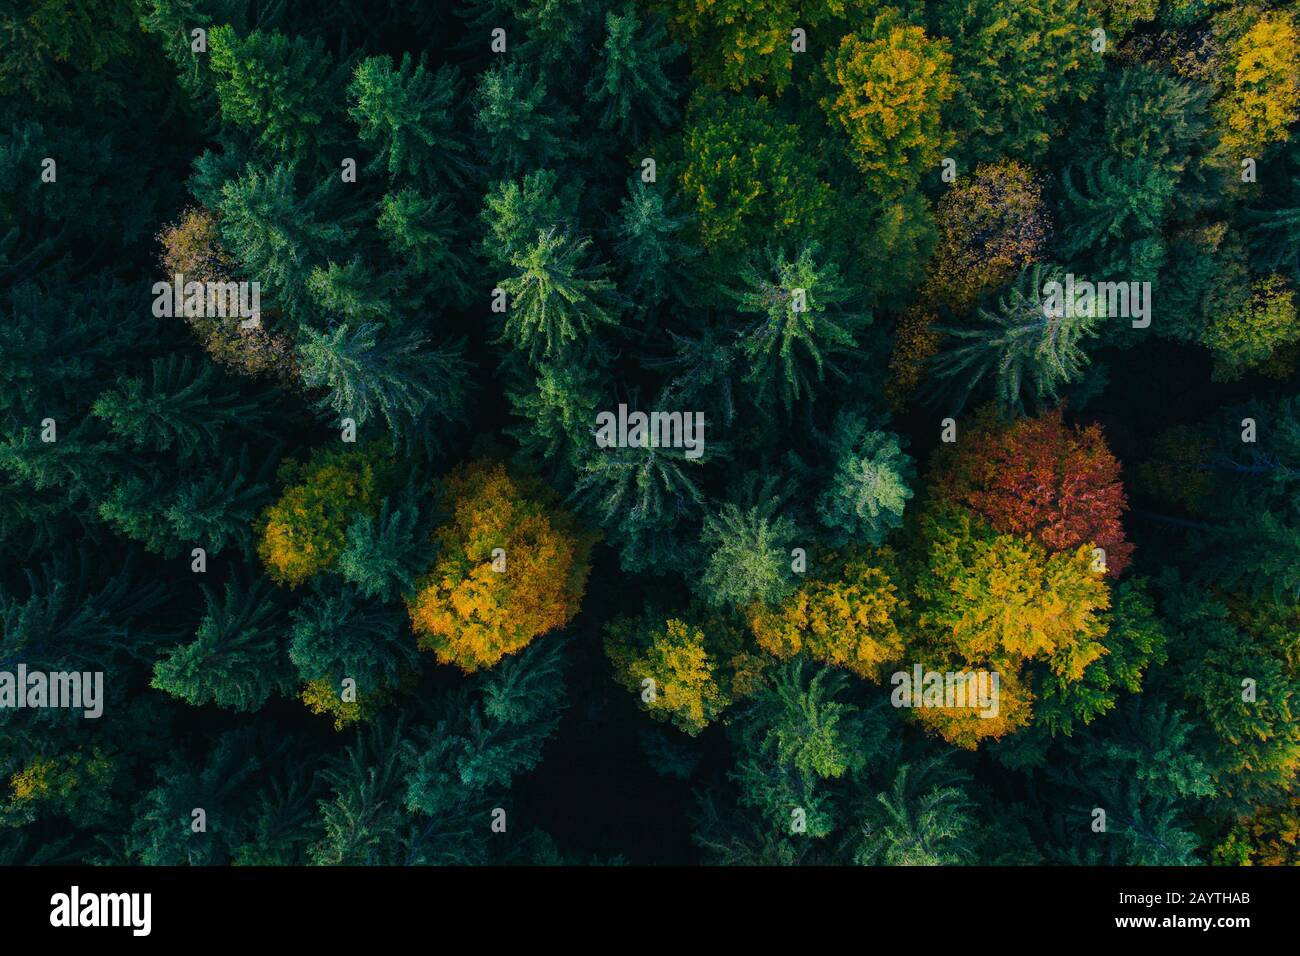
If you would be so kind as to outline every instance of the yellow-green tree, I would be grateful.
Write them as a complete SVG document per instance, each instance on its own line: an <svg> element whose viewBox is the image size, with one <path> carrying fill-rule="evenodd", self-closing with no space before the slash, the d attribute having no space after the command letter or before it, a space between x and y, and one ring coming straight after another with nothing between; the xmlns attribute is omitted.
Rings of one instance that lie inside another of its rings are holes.
<svg viewBox="0 0 1300 956"><path fill-rule="evenodd" d="M454 663L467 673L493 666L506 655L519 651L535 638L569 622L578 612L590 567L591 536L579 532L569 514L549 506L547 490L537 482L511 476L502 463L484 459L455 469L442 481L449 521L434 533L440 556L407 604L421 648L432 650L441 663Z"/></svg>
<svg viewBox="0 0 1300 956"><path fill-rule="evenodd" d="M688 106L681 147L686 164L680 176L681 191L698 217L701 245L723 258L816 233L829 221L834 201L830 185L819 177L817 157L805 144L798 125L782 121L771 101L730 95L704 89L696 92Z"/></svg>
<svg viewBox="0 0 1300 956"><path fill-rule="evenodd" d="M900 195L917 182L926 169L937 164L948 141L940 125L941 106L951 98L956 88L951 73L952 59L946 40L928 38L923 28L909 23L893 8L885 8L864 32L847 34L825 60L825 71L834 91L821 102L832 124L843 128L851 141L855 163L870 177L870 189L882 196Z"/></svg>
<svg viewBox="0 0 1300 956"><path fill-rule="evenodd" d="M1041 663L1056 682L1070 684L1083 681L1086 669L1108 653L1104 641L1109 625L1110 596L1103 572L1094 571L1090 544L1050 555L1031 538L995 533L983 520L958 509L944 509L924 515L920 531L923 553L913 589L917 620L909 649L928 670L951 672L982 670L999 675L998 713L984 717L977 708L922 707L914 711L920 722L953 744L972 749L984 738L996 739L1031 722L1034 693L1032 664Z"/></svg>
<svg viewBox="0 0 1300 956"><path fill-rule="evenodd" d="M901 659L904 648L897 621L907 613L908 602L895 583L892 553L886 548L875 554L853 554L834 564L837 572L825 579L810 580L774 609L758 605L749 613L750 626L760 648L784 660L802 653L823 663L844 668L860 676L879 683L881 666Z"/></svg>
<svg viewBox="0 0 1300 956"><path fill-rule="evenodd" d="M671 722L692 737L698 734L737 699L747 696L760 687L766 661L746 649L741 631L717 615L698 615L702 623L693 623L697 614L666 618L651 611L639 619L619 618L607 625L605 649L619 683L638 696L641 707L657 719Z"/></svg>
<svg viewBox="0 0 1300 956"><path fill-rule="evenodd" d="M1215 365L1212 377L1218 380L1231 380L1239 378L1248 370L1266 363L1300 339L1300 322L1297 318L1294 292L1280 275L1273 274L1255 282L1249 299L1236 309L1222 309L1211 316L1200 340L1214 352ZM1284 375L1290 372L1289 364L1278 370Z"/></svg>
<svg viewBox="0 0 1300 956"><path fill-rule="evenodd" d="M1233 61L1228 71L1227 88L1220 104L1223 125L1222 142L1226 149L1246 155L1256 155L1270 145L1287 139L1287 130L1300 116L1300 28L1293 13L1283 10L1263 13L1233 44Z"/></svg>
<svg viewBox="0 0 1300 956"><path fill-rule="evenodd" d="M279 500L268 508L261 521L257 551L272 580L295 587L311 576L333 565L344 548L347 528L355 516L375 513L395 466L387 443L374 443L353 450L318 450L306 464L291 460L282 465L277 475L287 486Z"/></svg>
<svg viewBox="0 0 1300 956"><path fill-rule="evenodd" d="M713 85L738 90L751 83L768 83L779 91L790 83L793 63L793 29L809 30L845 13L845 0L663 0L656 5L667 15L671 32L688 44L696 73Z"/></svg>

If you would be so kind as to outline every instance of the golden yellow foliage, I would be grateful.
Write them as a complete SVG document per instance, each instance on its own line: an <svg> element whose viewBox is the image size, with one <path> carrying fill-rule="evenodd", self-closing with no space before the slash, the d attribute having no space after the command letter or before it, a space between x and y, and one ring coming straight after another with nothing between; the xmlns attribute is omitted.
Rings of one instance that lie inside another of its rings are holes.
<svg viewBox="0 0 1300 956"><path fill-rule="evenodd" d="M669 720L691 736L698 735L731 701L720 684L718 660L706 649L705 630L672 617L648 636L636 633L626 622L613 624L606 642L606 650L621 684L638 695L643 708L658 719ZM645 645L642 650L634 646L638 641Z"/></svg>
<svg viewBox="0 0 1300 956"><path fill-rule="evenodd" d="M922 28L903 21L896 10L888 9L875 17L869 34L847 34L826 61L825 69L835 93L821 102L828 115L846 131L854 148L854 161L871 177L873 190L886 197L903 192L919 178L921 171L937 163L949 139L940 128L940 107L954 95L955 84L951 74L952 60L946 39L929 39Z"/></svg>
<svg viewBox="0 0 1300 956"><path fill-rule="evenodd" d="M758 606L750 612L750 625L759 646L780 659L788 659L802 653L824 663L845 668L862 677L879 682L881 665L901 659L904 647L895 621L908 605L886 570L862 558L852 558L844 564L842 577L830 581L812 580L802 586L776 609Z"/></svg>
<svg viewBox="0 0 1300 956"><path fill-rule="evenodd" d="M467 672L494 665L505 655L517 652L535 638L567 623L577 614L590 568L589 557L593 538L577 532L570 515L543 504L543 488L513 479L499 462L479 461L455 470L443 482L452 517L435 535L440 548L437 562L407 605L422 648L432 649L441 663L454 663ZM493 566L496 548L503 550L504 571Z"/></svg>
<svg viewBox="0 0 1300 956"><path fill-rule="evenodd" d="M921 725L954 746L972 750L985 740L996 740L1031 723L1033 695L1018 672L1019 662L1009 662L1010 666L1005 666L990 661L982 670L998 673L997 714L985 715L977 708L970 706L961 707L923 706L912 711ZM960 672L964 669L958 664L945 663L941 666L927 665L930 669L942 672ZM973 669L965 668L967 674Z"/></svg>
<svg viewBox="0 0 1300 956"><path fill-rule="evenodd" d="M1233 51L1235 58L1221 106L1225 128L1222 135L1223 146L1232 153L1240 152L1243 156L1256 155L1271 144L1286 140L1288 128L1300 117L1300 33L1293 12L1279 10L1263 13L1236 42Z"/></svg>
<svg viewBox="0 0 1300 956"><path fill-rule="evenodd" d="M920 383L923 377L925 365L938 351L942 335L932 327L938 318L934 313L914 306L906 312L900 319L894 333L894 344L889 363L890 375L884 389L887 398L896 410L901 410L907 399Z"/></svg>
<svg viewBox="0 0 1300 956"><path fill-rule="evenodd" d="M368 716L370 702L359 695L355 701L345 702L328 679L322 678L305 683L300 698L313 714L326 714L334 718L334 728L339 731L351 724Z"/></svg>
<svg viewBox="0 0 1300 956"><path fill-rule="evenodd" d="M1300 866L1300 796L1291 796L1283 806L1259 809L1251 816L1238 822L1213 852L1212 862L1221 865Z"/></svg>
<svg viewBox="0 0 1300 956"><path fill-rule="evenodd" d="M51 789L51 779L56 767L55 760L37 757L33 762L10 778L10 786L13 802L21 802L43 798L49 794Z"/></svg>
<svg viewBox="0 0 1300 956"><path fill-rule="evenodd" d="M930 670L996 672L999 676L999 714L983 718L976 709L918 708L916 718L957 746L974 748L981 739L995 739L1030 722L1033 696L1028 667L1039 661L1061 685L1082 680L1086 668L1109 653L1103 642L1110 626L1110 591L1103 574L1092 571L1091 543L1048 555L1040 544L1027 537L995 533L986 524L961 510L932 512L921 520L928 551L912 592L917 603L916 627L908 632L908 649Z"/></svg>
<svg viewBox="0 0 1300 956"><path fill-rule="evenodd" d="M79 791L88 796L108 786L113 772L112 762L97 749L86 751L76 751L55 757L36 756L26 767L10 776L10 806L41 801L55 801L68 808L74 801Z"/></svg>

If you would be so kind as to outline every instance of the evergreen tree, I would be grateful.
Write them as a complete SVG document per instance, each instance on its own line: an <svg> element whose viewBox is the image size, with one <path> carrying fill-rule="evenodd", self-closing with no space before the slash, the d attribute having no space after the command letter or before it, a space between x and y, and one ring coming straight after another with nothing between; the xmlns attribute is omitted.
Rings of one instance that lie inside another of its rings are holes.
<svg viewBox="0 0 1300 956"><path fill-rule="evenodd" d="M234 579L226 584L221 599L211 588L203 587L206 611L192 643L175 645L155 663L152 685L196 707L209 703L243 712L259 710L272 694L285 694L292 688L282 638L286 617L266 579L258 578L247 584Z"/></svg>
<svg viewBox="0 0 1300 956"><path fill-rule="evenodd" d="M424 188L461 187L472 170L464 141L456 129L456 107L463 97L460 78L455 67L445 64L430 72L423 56L417 63L407 52L396 69L390 56L367 57L358 64L348 87L349 115L358 124L361 140L370 145L374 153L373 168L387 172L390 178L408 177Z"/></svg>
<svg viewBox="0 0 1300 956"><path fill-rule="evenodd" d="M813 397L816 386L823 381L827 368L834 374L845 375L834 362L838 354L850 351L856 346L855 333L870 321L870 316L852 311L848 306L851 295L834 263L821 259L817 244L802 246L792 261L781 248L768 255L767 269L751 264L741 272L742 289L730 294L741 313L759 316L741 328L738 345L750 366L746 381L756 385L761 398L775 390L788 410L796 401Z"/></svg>
<svg viewBox="0 0 1300 956"><path fill-rule="evenodd" d="M600 126L614 131L622 138L634 143L644 142L648 134L672 123L677 117L673 84L665 73L664 66L681 52L682 47L669 41L662 21L654 17L644 20L634 5L629 3L621 12L610 10L605 17L606 35L597 61L584 92L592 106L600 110Z"/></svg>
<svg viewBox="0 0 1300 956"><path fill-rule="evenodd" d="M1048 297L1047 283L1057 283L1063 290L1066 277L1060 268L1043 269L1036 264L1024 270L993 308L978 308L970 324L944 327L941 331L954 339L933 360L933 375L952 396L957 411L982 384L989 384L998 403L1008 411L1034 407L1057 398L1062 386L1078 379L1089 360L1081 345L1093 333L1098 321L1092 310L1080 302L1065 302L1061 292L1059 306Z"/></svg>
<svg viewBox="0 0 1300 956"><path fill-rule="evenodd" d="M576 239L552 230L538 232L536 240L511 258L511 276L499 284L509 298L502 338L525 354L534 365L542 360L565 362L584 358L600 360L607 351L598 337L599 325L617 325L615 284L606 276L608 266L592 260L591 239Z"/></svg>
<svg viewBox="0 0 1300 956"><path fill-rule="evenodd" d="M325 334L304 328L298 356L305 386L330 389L318 402L318 407L331 410L337 417L350 418L360 427L378 415L384 419L395 444L408 447L425 443L435 448L442 444L435 429L457 424L464 420L470 387L468 362L463 357L463 344L453 340L436 349L428 349L426 337L417 332L383 331L373 323L362 323L353 330L346 323Z"/></svg>

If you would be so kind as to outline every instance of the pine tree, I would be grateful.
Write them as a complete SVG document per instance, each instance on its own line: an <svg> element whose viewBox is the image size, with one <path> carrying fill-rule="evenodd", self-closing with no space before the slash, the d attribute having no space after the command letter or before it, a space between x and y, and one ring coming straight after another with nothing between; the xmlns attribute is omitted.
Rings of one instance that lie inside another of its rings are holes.
<svg viewBox="0 0 1300 956"><path fill-rule="evenodd" d="M1012 411L1037 406L1056 398L1062 386L1078 379L1089 360L1081 345L1092 333L1099 320L1078 302L1065 304L1059 310L1047 297L1047 283L1064 283L1064 272L1057 267L1043 268L1037 264L1026 268L993 308L979 308L968 325L943 327L941 331L952 339L933 360L932 369L940 388L952 393L954 410L960 410L981 385L987 382L1000 406Z"/></svg>
<svg viewBox="0 0 1300 956"><path fill-rule="evenodd" d="M704 499L695 471L704 458L688 459L684 450L651 444L645 447L591 449L581 458L571 499L587 512L604 531L610 544L620 549L620 564L626 572L665 571L682 566L683 558L675 530L682 519L699 512Z"/></svg>
<svg viewBox="0 0 1300 956"><path fill-rule="evenodd" d="M242 426L255 433L263 427L268 394L244 396L220 379L214 366L204 361L196 369L190 356L171 355L152 362L151 379L122 377L93 403L92 413L106 421L115 436L137 448L164 451L174 450L181 461L204 457L217 444L223 434Z"/></svg>
<svg viewBox="0 0 1300 956"><path fill-rule="evenodd" d="M844 373L834 362L838 355L856 348L855 334L870 321L870 315L852 311L849 306L852 295L834 262L823 259L816 243L802 246L791 260L783 248L770 252L765 267L750 263L740 274L742 289L728 293L742 314L757 316L740 329L738 346L750 365L745 381L757 385L760 398L776 392L787 410L797 401L814 397L817 386L823 383L827 369L843 378Z"/></svg>
<svg viewBox="0 0 1300 956"><path fill-rule="evenodd" d="M590 239L576 239L552 230L537 233L536 241L511 258L512 275L499 284L510 299L502 337L536 364L543 360L559 362L601 359L607 350L598 337L599 326L618 324L615 284L606 275L609 267L592 259Z"/></svg>
<svg viewBox="0 0 1300 956"><path fill-rule="evenodd" d="M547 101L547 86L542 78L531 79L526 68L514 61L481 74L472 101L475 112L475 126L485 139L484 153L489 163L504 176L512 177L533 166L549 166L569 153L568 136L573 117L566 111Z"/></svg>
<svg viewBox="0 0 1300 956"><path fill-rule="evenodd" d="M338 572L366 598L389 601L412 592L418 577L431 567L438 549L432 538L433 517L427 502L419 499L418 484L408 483L398 499L384 498L376 515L361 514L354 518L346 533L346 543L338 561Z"/></svg>
<svg viewBox="0 0 1300 956"><path fill-rule="evenodd" d="M462 343L453 340L436 349L429 349L422 333L384 330L372 323L363 323L352 329L346 323L325 334L304 327L298 353L304 386L330 390L318 402L318 407L355 421L358 427L381 415L395 443L405 448L427 443L436 448L440 443L436 430L456 425L465 418L470 387L468 362L464 359Z"/></svg>
<svg viewBox="0 0 1300 956"><path fill-rule="evenodd" d="M242 712L259 710L273 694L286 694L293 688L282 636L286 621L285 612L265 578L254 578L249 584L235 579L226 583L220 599L212 588L203 587L206 611L192 642L174 646L154 663L152 686L197 707L208 703Z"/></svg>
<svg viewBox="0 0 1300 956"><path fill-rule="evenodd" d="M358 64L348 88L349 114L358 125L361 139L374 150L373 168L386 172L391 179L409 178L425 189L461 187L474 169L466 154L468 148L456 128L457 105L463 98L459 73L455 67L444 63L434 73L428 69L423 54L418 62L405 52L397 68L389 56L368 57Z"/></svg>
<svg viewBox="0 0 1300 956"><path fill-rule="evenodd" d="M490 188L484 198L480 220L486 233L481 245L482 256L500 269L508 270L515 257L526 253L540 233L556 230L563 232L575 224L579 193L575 183L550 170L538 169L519 177L500 180Z"/></svg>
<svg viewBox="0 0 1300 956"><path fill-rule="evenodd" d="M616 237L615 252L627 271L627 280L622 288L641 312L650 312L669 299L679 302L688 302L685 269L699 252L680 235L688 227L689 218L675 213L674 198L665 199L663 192L648 186L637 176L629 180L629 196L622 200L619 220L615 230Z"/></svg>
<svg viewBox="0 0 1300 956"><path fill-rule="evenodd" d="M591 105L600 110L600 125L617 133L622 139L631 143L643 143L653 133L674 122L678 114L674 103L676 92L664 69L683 49L680 45L669 42L662 20L652 17L643 20L635 5L628 3L621 13L611 9L605 16L605 39L584 93Z"/></svg>
<svg viewBox="0 0 1300 956"><path fill-rule="evenodd" d="M406 629L405 615L400 606L383 605L363 598L356 589L343 587L327 580L314 581L302 603L292 613L292 629L288 655L303 682L325 681L337 688L344 679L353 679L358 698L397 688L401 676L414 670L418 652Z"/></svg>
<svg viewBox="0 0 1300 956"><path fill-rule="evenodd" d="M209 34L211 70L223 119L232 125L248 129L258 147L305 158L309 156L309 147L319 148L329 142L327 138L337 126L344 65L336 68L333 57L324 49L324 41L254 31L240 39L230 25L213 26Z"/></svg>
<svg viewBox="0 0 1300 956"><path fill-rule="evenodd" d="M857 854L858 862L869 865L960 865L973 860L971 811L974 804L964 790L965 776L944 771L937 759L917 766L905 764L897 770L890 789L877 795L879 809L871 808L863 827L863 838Z"/></svg>
<svg viewBox="0 0 1300 956"><path fill-rule="evenodd" d="M309 312L308 280L312 268L345 251L355 235L350 214L341 215L335 202L337 179L333 176L301 194L299 180L304 178L293 164L279 163L266 172L248 165L240 177L223 182L220 192L220 226L223 242L262 286L270 302L294 318L305 318Z"/></svg>
<svg viewBox="0 0 1300 956"><path fill-rule="evenodd" d="M795 524L787 517L776 513L778 499L769 499L747 509L730 502L705 517L700 538L701 549L705 556L704 567L697 584L700 595L713 606L731 605L737 608L745 608L754 603L770 605L780 603L793 588L790 551L796 535Z"/></svg>
<svg viewBox="0 0 1300 956"><path fill-rule="evenodd" d="M472 282L472 259L461 250L466 239L452 204L441 194L427 197L410 188L383 196L376 224L388 247L404 264L412 290L416 288L415 278L422 280L422 290L440 304L454 304L462 308L471 301L475 292Z"/></svg>
<svg viewBox="0 0 1300 956"><path fill-rule="evenodd" d="M731 775L740 788L740 803L758 811L767 825L787 834L793 829L792 808L803 811L801 836L816 840L828 837L835 829L841 810L833 782L860 774L881 743L880 727L843 699L848 683L844 675L828 668L815 669L807 678L801 661L775 668L770 682L747 705L742 719L733 724L738 753L736 769Z"/></svg>
<svg viewBox="0 0 1300 956"><path fill-rule="evenodd" d="M411 309L414 303L405 293L405 277L397 272L376 273L357 256L342 264L331 260L326 266L317 266L312 269L307 281L307 289L320 309L353 324L370 323L385 325L398 325L402 313Z"/></svg>

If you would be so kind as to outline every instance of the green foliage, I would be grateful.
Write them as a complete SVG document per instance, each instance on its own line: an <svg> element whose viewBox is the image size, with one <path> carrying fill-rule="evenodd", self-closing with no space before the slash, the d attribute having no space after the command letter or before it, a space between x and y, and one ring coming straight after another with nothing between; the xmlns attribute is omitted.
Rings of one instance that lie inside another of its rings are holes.
<svg viewBox="0 0 1300 956"><path fill-rule="evenodd" d="M0 863L19 865L566 865L597 860L758 865L1270 865L1296 862L1300 599L1300 148L1300 29L1294 4L1183 0L951 0L866 6L833 0L466 0L458 4L180 0L30 0L0 8L0 759ZM175 278L259 285L258 323L212 313L153 316L150 289ZM998 706L897 706L888 687L914 668L999 674ZM102 712L8 705L16 668L103 674ZM701 442L608 444L601 421L617 408L702 420ZM1052 290L1071 273L1078 283L1150 283L1150 328ZM909 456L940 443L928 472Z"/></svg>
<svg viewBox="0 0 1300 956"><path fill-rule="evenodd" d="M901 525L906 502L914 496L910 486L914 475L913 460L904 452L899 436L871 428L865 416L843 409L837 417L828 450L834 462L829 484L817 500L817 514L831 541L841 545L853 541L873 545L881 544L890 532Z"/></svg>
<svg viewBox="0 0 1300 956"><path fill-rule="evenodd" d="M258 578L250 586L237 581L228 582L220 599L211 588L203 588L207 610L191 643L176 645L154 664L153 686L196 707L214 702L217 706L247 712L261 708L272 694L286 694L292 687L282 637L287 617L265 578Z"/></svg>
<svg viewBox="0 0 1300 956"><path fill-rule="evenodd" d="M531 167L547 165L569 154L568 135L573 116L547 102L547 85L541 77L531 79L526 68L517 63L510 63L481 74L472 101L475 113L474 122L485 143L484 152L489 163L504 175L513 176Z"/></svg>
<svg viewBox="0 0 1300 956"><path fill-rule="evenodd" d="M1037 407L1057 398L1061 387L1078 379L1089 361L1082 345L1093 333L1099 320L1081 301L1067 302L1063 291L1054 303L1046 289L1049 282L1064 288L1065 270L1034 265L1026 268L993 307L980 307L966 325L944 327L942 331L953 339L933 361L933 375L952 396L958 411L981 386L987 385L1002 408L1013 410Z"/></svg>
<svg viewBox="0 0 1300 956"><path fill-rule="evenodd" d="M255 31L241 38L230 25L221 25L209 31L210 63L223 121L255 132L256 145L292 155L305 155L307 147L323 145L319 134L331 132L339 109L339 73L321 38L312 43L304 38Z"/></svg>
<svg viewBox="0 0 1300 956"><path fill-rule="evenodd" d="M738 348L750 365L744 381L757 386L759 403L775 391L787 410L798 400L811 398L828 370L843 377L834 360L839 353L851 351L856 345L855 333L870 321L870 315L853 311L849 305L852 296L835 264L822 259L816 243L802 246L791 260L782 248L769 253L765 265L749 264L740 272L741 288L729 294L741 314L758 316L744 323L738 337Z"/></svg>
<svg viewBox="0 0 1300 956"><path fill-rule="evenodd" d="M701 547L707 556L698 586L704 599L716 606L729 605L742 609L755 602L769 605L779 603L793 588L790 552L797 531L789 518L775 514L777 500L770 499L746 510L730 502L716 512L705 517L701 534Z"/></svg>
<svg viewBox="0 0 1300 956"><path fill-rule="evenodd" d="M299 350L302 379L305 386L330 390L318 401L318 407L334 412L332 419L351 418L359 428L378 415L384 419L395 444L401 447L426 445L437 448L441 443L438 432L465 419L471 384L461 342L451 341L436 349L429 349L426 338L418 332L401 333L387 332L368 322L352 330L345 324L324 335L305 328Z"/></svg>
<svg viewBox="0 0 1300 956"><path fill-rule="evenodd" d="M657 18L643 20L634 4L629 3L622 12L610 10L605 17L606 35L595 67L584 91L591 104L600 110L600 126L614 131L623 139L637 142L644 141L649 133L666 126L676 119L675 90L663 67L681 51L681 46L669 42L662 21Z"/></svg>
<svg viewBox="0 0 1300 956"><path fill-rule="evenodd" d="M463 96L457 69L446 64L430 72L423 57L418 63L407 53L396 68L389 56L369 57L358 64L348 88L350 117L357 123L361 139L374 150L373 168L386 172L392 179L408 177L424 187L461 186L471 167L466 154L468 148L454 127L456 106Z"/></svg>
<svg viewBox="0 0 1300 956"><path fill-rule="evenodd" d="M956 89L951 108L952 121L960 132L960 165L965 166L1001 158L1016 158L1034 161L1041 157L1050 142L1057 104L1086 98L1100 73L1102 58L1090 50L1090 24L1084 4L1078 0L1031 0L1009 4L995 0L941 0L932 14L933 31L950 38Z"/></svg>
<svg viewBox="0 0 1300 956"><path fill-rule="evenodd" d="M605 350L597 336L599 325L617 325L615 284L606 276L607 266L591 259L591 239L575 239L552 229L538 232L535 240L511 257L512 274L499 285L509 298L502 338L525 354L535 364L542 360L562 362L582 358L600 358Z"/></svg>

